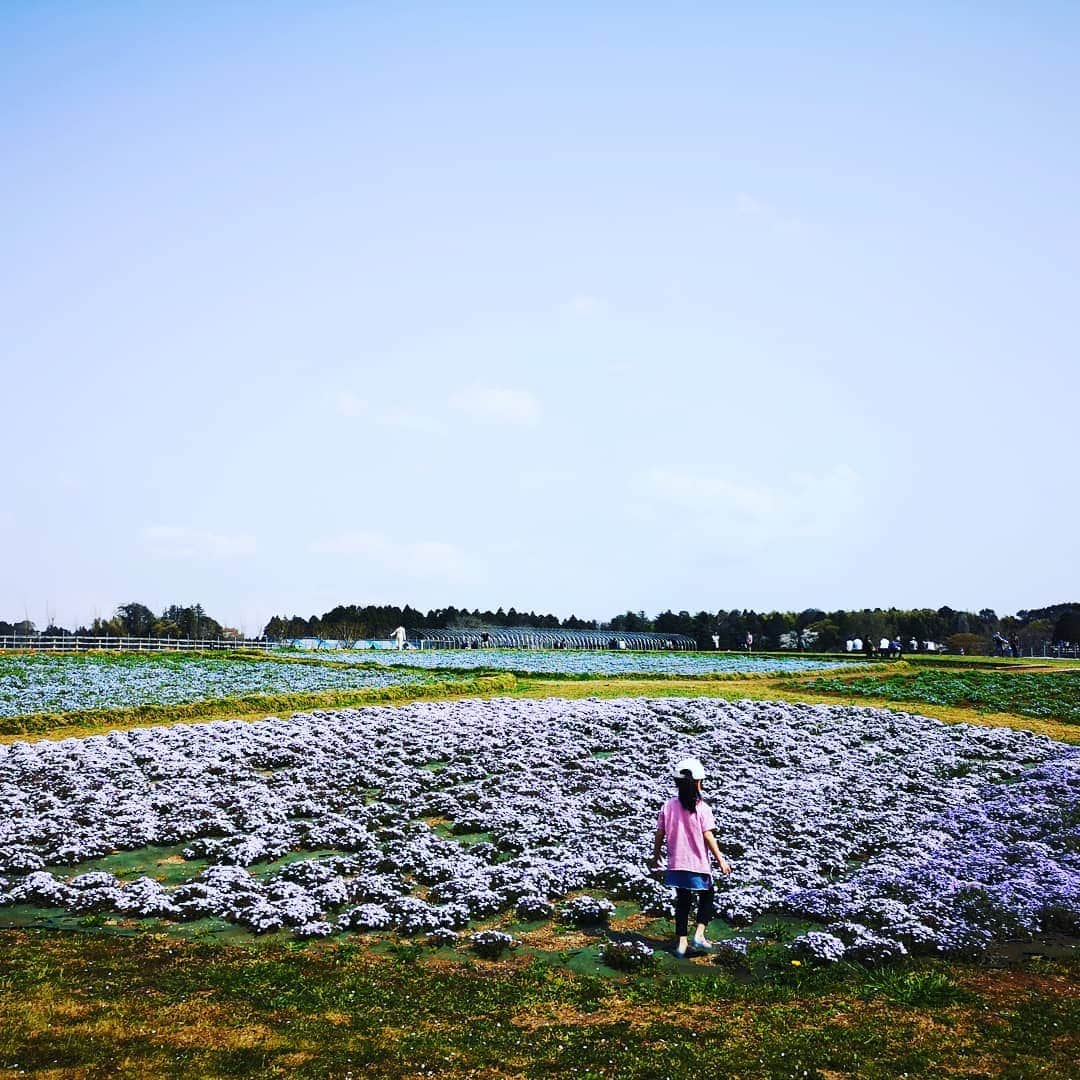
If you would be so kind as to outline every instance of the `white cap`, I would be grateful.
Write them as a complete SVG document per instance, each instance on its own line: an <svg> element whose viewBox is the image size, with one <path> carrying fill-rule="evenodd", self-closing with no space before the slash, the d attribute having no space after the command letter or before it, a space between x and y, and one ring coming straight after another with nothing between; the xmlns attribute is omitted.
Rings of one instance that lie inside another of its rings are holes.
<svg viewBox="0 0 1080 1080"><path fill-rule="evenodd" d="M674 767L673 772L674 778L679 779L683 777L684 773L688 772L691 778L695 780L704 780L706 776L706 772L702 763L697 758L689 757L682 760Z"/></svg>

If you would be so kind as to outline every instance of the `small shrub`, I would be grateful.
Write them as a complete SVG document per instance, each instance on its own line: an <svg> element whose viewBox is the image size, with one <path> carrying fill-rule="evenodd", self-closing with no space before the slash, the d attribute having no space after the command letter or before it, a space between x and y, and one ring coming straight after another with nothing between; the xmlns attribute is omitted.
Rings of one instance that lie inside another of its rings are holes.
<svg viewBox="0 0 1080 1080"><path fill-rule="evenodd" d="M741 936L715 941L712 962L719 965L728 966L738 966L746 964L749 958L750 939Z"/></svg>
<svg viewBox="0 0 1080 1080"><path fill-rule="evenodd" d="M425 936L425 941L430 945L434 947L453 946L457 943L459 935L453 930L446 928L439 928L432 931Z"/></svg>
<svg viewBox="0 0 1080 1080"><path fill-rule="evenodd" d="M655 962L655 951L640 940L630 942L607 942L601 947L600 955L603 963L612 968L629 972L637 972L653 966Z"/></svg>
<svg viewBox="0 0 1080 1080"><path fill-rule="evenodd" d="M469 938L470 947L480 956L487 959L498 959L505 950L515 948L517 943L511 935L498 931L488 930L474 933Z"/></svg>
<svg viewBox="0 0 1080 1080"><path fill-rule="evenodd" d="M606 925L615 909L615 905L605 899L588 896L579 896L568 901L560 910L560 918L563 922L576 926L591 926Z"/></svg>

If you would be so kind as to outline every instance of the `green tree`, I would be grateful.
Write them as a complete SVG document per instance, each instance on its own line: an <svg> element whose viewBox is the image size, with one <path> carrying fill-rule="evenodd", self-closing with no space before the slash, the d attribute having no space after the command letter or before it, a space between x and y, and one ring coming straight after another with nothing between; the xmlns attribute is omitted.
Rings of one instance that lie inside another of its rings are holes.
<svg viewBox="0 0 1080 1080"><path fill-rule="evenodd" d="M120 606L116 609L115 618L122 627L123 634L134 637L149 637L154 634L156 618L152 610L142 603L131 602Z"/></svg>
<svg viewBox="0 0 1080 1080"><path fill-rule="evenodd" d="M836 622L831 619L827 618L810 624L807 629L817 635L814 642L814 650L823 652L836 651L844 651L846 646L846 639Z"/></svg>
<svg viewBox="0 0 1080 1080"><path fill-rule="evenodd" d="M1080 643L1080 610L1071 610L1063 613L1056 622L1053 633L1053 642Z"/></svg>

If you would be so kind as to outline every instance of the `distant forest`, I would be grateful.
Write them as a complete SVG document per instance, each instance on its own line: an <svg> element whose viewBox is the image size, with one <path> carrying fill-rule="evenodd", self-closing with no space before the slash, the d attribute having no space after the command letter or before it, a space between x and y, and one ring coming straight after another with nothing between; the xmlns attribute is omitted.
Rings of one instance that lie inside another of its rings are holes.
<svg viewBox="0 0 1080 1080"><path fill-rule="evenodd" d="M426 613L412 607L340 605L318 617L273 617L264 628L264 635L271 638L375 639L388 637L396 627L431 628L533 627L537 628L657 632L683 634L695 639L701 649L713 649L716 635L721 649L741 649L748 633L753 634L756 649L800 648L821 651L844 650L847 639L868 637L937 642L970 653L988 651L993 633L1018 638L1025 649L1048 642L1080 642L1080 602L1024 611L1001 617L988 608L975 613L943 607L936 610L864 609L860 611L807 609L800 612L737 610L696 613L664 611L650 618L645 612L628 611L604 622L519 611L512 608L488 611L448 608L431 610Z"/></svg>
<svg viewBox="0 0 1080 1080"><path fill-rule="evenodd" d="M904 610L895 608L827 611L812 608L797 612L738 610L662 612L654 616L630 610L605 622L520 611L512 607L495 611L449 607L425 612L407 605L340 605L320 616L273 616L262 631L265 638L387 639L396 628L438 628L529 627L574 630L649 631L693 637L701 649L713 649L715 635L721 649L739 649L753 633L755 649L812 649L816 651L843 651L846 640L857 638L931 641L970 653L990 652L991 636L996 633L1018 639L1025 650L1048 643L1080 643L1080 603L1068 603L999 616L989 608L975 613L948 608ZM199 605L166 607L159 616L139 602L120 605L112 617L70 630L53 624L40 631L28 620L13 623L0 620L0 635L22 634L202 638L240 638L240 632L215 620Z"/></svg>

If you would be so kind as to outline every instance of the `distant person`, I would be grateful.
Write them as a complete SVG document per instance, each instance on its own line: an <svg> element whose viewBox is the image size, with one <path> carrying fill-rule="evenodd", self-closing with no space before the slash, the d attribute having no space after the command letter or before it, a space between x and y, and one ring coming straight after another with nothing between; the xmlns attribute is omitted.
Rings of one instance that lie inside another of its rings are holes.
<svg viewBox="0 0 1080 1080"><path fill-rule="evenodd" d="M713 873L710 856L715 860L721 874L729 874L731 869L720 850L714 835L715 819L712 811L701 797L702 783L706 776L704 766L697 758L685 758L672 770L678 795L668 800L661 808L655 833L650 867L657 872L661 870L661 852L666 843L665 884L676 889L675 914L676 945L673 953L679 958L708 952L714 944L706 938L707 925L715 915ZM689 914L695 895L697 900L695 932L692 945L689 940Z"/></svg>
<svg viewBox="0 0 1080 1080"><path fill-rule="evenodd" d="M711 637L714 647L714 649L718 651L720 647L720 638L718 634L712 634Z"/></svg>
<svg viewBox="0 0 1080 1080"><path fill-rule="evenodd" d="M874 656L874 644L871 635L865 635L863 640L864 652L866 658L869 659Z"/></svg>
<svg viewBox="0 0 1080 1080"><path fill-rule="evenodd" d="M1013 656L1019 658L1022 654L1021 646L1017 636L1013 635L1010 639L1010 648L1011 646Z"/></svg>
<svg viewBox="0 0 1080 1080"><path fill-rule="evenodd" d="M747 632L745 639L745 647L748 652L752 651L753 644L754 640L754 636L751 632Z"/></svg>

